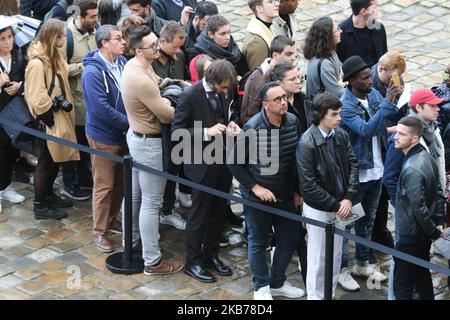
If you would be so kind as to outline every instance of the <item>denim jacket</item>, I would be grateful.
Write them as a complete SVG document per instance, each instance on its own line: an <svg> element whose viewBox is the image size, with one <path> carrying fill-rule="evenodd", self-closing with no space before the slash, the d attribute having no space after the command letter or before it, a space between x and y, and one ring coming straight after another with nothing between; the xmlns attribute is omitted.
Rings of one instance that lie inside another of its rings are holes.
<svg viewBox="0 0 450 320"><path fill-rule="evenodd" d="M366 112L364 107L348 86L341 98L342 105L342 110L340 114L341 118L341 127L349 133L350 141L358 160L360 169L370 169L374 168L372 138L376 135L381 143L382 155L384 160L388 135L385 123L385 117L397 113L397 107L382 97L376 89L372 89L367 96L371 116Z"/></svg>

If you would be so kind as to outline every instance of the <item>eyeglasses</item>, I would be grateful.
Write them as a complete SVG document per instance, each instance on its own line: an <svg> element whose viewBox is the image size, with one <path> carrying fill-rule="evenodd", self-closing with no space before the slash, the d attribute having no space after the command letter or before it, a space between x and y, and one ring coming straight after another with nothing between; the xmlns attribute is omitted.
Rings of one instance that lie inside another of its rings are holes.
<svg viewBox="0 0 450 320"><path fill-rule="evenodd" d="M273 101L278 104L279 104L283 101L281 100L288 101L288 95L286 94L282 94L284 95L276 97L273 99L269 100L267 99L263 101L271 102L269 101Z"/></svg>
<svg viewBox="0 0 450 320"><path fill-rule="evenodd" d="M153 51L157 51L160 47L159 41L158 41L154 43L148 47L143 47L138 49L144 50L147 49L152 49Z"/></svg>
<svg viewBox="0 0 450 320"><path fill-rule="evenodd" d="M335 31L334 29L335 34L336 33L341 33L342 31L342 30L338 25Z"/></svg>
<svg viewBox="0 0 450 320"><path fill-rule="evenodd" d="M124 40L125 39L121 36L115 38L109 39L110 41L115 40L120 42Z"/></svg>
<svg viewBox="0 0 450 320"><path fill-rule="evenodd" d="M280 4L280 0L268 0L267 3L269 3L273 5L277 4L276 3Z"/></svg>

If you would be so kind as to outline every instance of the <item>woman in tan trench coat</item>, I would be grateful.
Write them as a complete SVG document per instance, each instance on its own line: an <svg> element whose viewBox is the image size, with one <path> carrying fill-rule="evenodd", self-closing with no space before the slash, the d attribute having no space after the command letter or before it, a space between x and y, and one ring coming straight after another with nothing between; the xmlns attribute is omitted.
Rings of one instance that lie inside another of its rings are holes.
<svg viewBox="0 0 450 320"><path fill-rule="evenodd" d="M63 22L55 19L51 19L43 24L37 36L28 49L29 63L25 72L25 98L32 114L45 125L47 134L71 141L76 142L74 115L74 108L70 111L61 109L57 110L53 107L55 97L63 95L68 102L73 103L73 99L68 81L69 67L59 49L64 45L66 38L66 28ZM72 206L71 202L60 198L53 193L53 184L59 171L59 163L74 160L79 160L79 152L74 149L48 141L46 153L38 159L34 179L35 198L34 207L35 219L61 219L67 216L67 213L59 209ZM55 75L54 89L49 97L49 90L53 74Z"/></svg>

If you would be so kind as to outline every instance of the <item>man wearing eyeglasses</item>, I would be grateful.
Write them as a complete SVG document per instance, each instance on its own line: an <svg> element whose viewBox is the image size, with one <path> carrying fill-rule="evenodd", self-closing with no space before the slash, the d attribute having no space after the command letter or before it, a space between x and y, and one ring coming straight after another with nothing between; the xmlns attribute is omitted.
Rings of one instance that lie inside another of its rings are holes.
<svg viewBox="0 0 450 320"><path fill-rule="evenodd" d="M83 60L84 70L82 77L82 85L87 112L86 119L86 133L90 147L119 156L123 156L128 153L125 134L129 126L122 98L120 84L126 60L122 55L125 48L125 41L122 36L122 32L116 27L111 25L103 25L96 32L95 37L98 49L87 54ZM119 163L97 156L91 155L92 171L94 183L93 188L93 232L97 248L103 252L113 252L113 244L108 238L108 232L118 231L118 222L116 218L119 213L123 194L123 176L122 167Z"/></svg>
<svg viewBox="0 0 450 320"><path fill-rule="evenodd" d="M161 97L158 84L160 79L151 66L152 62L159 58L158 39L148 26L136 28L131 32L129 37L131 46L135 49L136 57L129 61L124 69L122 81L122 90L124 102L130 124L130 129L127 135L127 140L131 155L136 162L158 170L163 170L163 154L161 128L161 123L170 124L174 114L174 109L170 104L169 100ZM133 221L139 221L139 228L134 228L133 236L134 244L138 243L140 230L143 257L145 266L144 273L148 275L173 273L181 270L183 263L179 260L168 260L163 258L158 244L159 214L162 205L166 179L162 177L139 170L133 170L133 186L132 190L133 206Z"/></svg>
<svg viewBox="0 0 450 320"><path fill-rule="evenodd" d="M295 156L297 145L301 135L301 126L296 116L288 112L288 96L277 81L267 82L261 89L260 96L263 105L261 111L248 120L243 129L243 133L238 136L229 166L231 172L240 183L242 196L246 199L264 204L274 208L291 212L296 212L294 201L294 190L298 188ZM248 258L253 278L254 300L272 300L274 296L284 296L290 298L300 298L305 294L302 289L294 287L286 281L286 270L299 241L299 223L283 217L272 215L264 211L246 206L246 221L248 229ZM277 244L274 254L270 272L265 257L270 231L274 228ZM258 145L258 153L251 151L251 145ZM269 162L267 158L269 154L273 156ZM244 150L245 154L239 154Z"/></svg>

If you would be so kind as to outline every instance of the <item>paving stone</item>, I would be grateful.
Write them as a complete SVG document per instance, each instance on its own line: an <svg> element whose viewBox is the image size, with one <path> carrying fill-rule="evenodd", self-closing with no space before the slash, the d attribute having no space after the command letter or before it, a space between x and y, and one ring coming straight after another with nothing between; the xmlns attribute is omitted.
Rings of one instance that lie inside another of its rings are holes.
<svg viewBox="0 0 450 320"><path fill-rule="evenodd" d="M137 287L141 284L139 282L130 278L126 277L125 277L119 281L113 281L105 285L105 288L117 293L118 292L128 291L129 290Z"/></svg>
<svg viewBox="0 0 450 320"><path fill-rule="evenodd" d="M38 266L40 265L34 265L32 266L26 267L19 270L15 273L16 276L22 279L27 280L31 280L37 277L43 273L44 271Z"/></svg>
<svg viewBox="0 0 450 320"><path fill-rule="evenodd" d="M7 222L9 218L8 217L6 214L0 214L0 223L3 223Z"/></svg>
<svg viewBox="0 0 450 320"><path fill-rule="evenodd" d="M15 269L9 266L5 265L0 265L0 278L11 273L14 273L15 271Z"/></svg>
<svg viewBox="0 0 450 320"><path fill-rule="evenodd" d="M49 239L55 241L61 241L66 239L70 237L73 233L74 232L66 228L58 228L50 231L43 236L44 238Z"/></svg>
<svg viewBox="0 0 450 320"><path fill-rule="evenodd" d="M64 226L64 223L60 221L50 220L41 220L38 224L38 226L40 229L48 231L60 228Z"/></svg>
<svg viewBox="0 0 450 320"><path fill-rule="evenodd" d="M2 264L6 264L4 263L8 262L8 258L1 256L0 257L0 265Z"/></svg>
<svg viewBox="0 0 450 320"><path fill-rule="evenodd" d="M64 262L68 264L77 264L85 261L86 259L86 257L79 253L75 251L70 252L66 253L57 259Z"/></svg>
<svg viewBox="0 0 450 320"><path fill-rule="evenodd" d="M10 260L6 265L16 270L27 267L31 266L36 265L36 261L28 257L22 257L14 260Z"/></svg>
<svg viewBox="0 0 450 320"><path fill-rule="evenodd" d="M401 7L398 6L393 4L388 4L386 5L381 7L381 11L387 14L392 14L398 12L402 10Z"/></svg>
<svg viewBox="0 0 450 320"><path fill-rule="evenodd" d="M0 292L0 299L11 300L24 300L29 298L29 295L26 294L18 290L14 289L7 289L9 290L4 290Z"/></svg>
<svg viewBox="0 0 450 320"><path fill-rule="evenodd" d="M50 260L52 260L60 256L61 256L61 254L49 249L45 248L32 253L32 254L29 255L29 258L33 259L39 262L40 263L46 262Z"/></svg>
<svg viewBox="0 0 450 320"><path fill-rule="evenodd" d="M90 258L87 260L86 259L86 263L97 269L101 270L105 269L105 261L107 257L105 254L101 254Z"/></svg>
<svg viewBox="0 0 450 320"><path fill-rule="evenodd" d="M44 274L39 277L39 280L52 286L60 286L65 284L67 280L71 277L71 275L65 272L54 272L52 273Z"/></svg>
<svg viewBox="0 0 450 320"><path fill-rule="evenodd" d="M420 2L420 0L394 0L394 3L403 7L410 7L412 5Z"/></svg>
<svg viewBox="0 0 450 320"><path fill-rule="evenodd" d="M94 288L105 282L106 281L97 276L91 274L86 276L81 279L81 286L82 290L89 290Z"/></svg>
<svg viewBox="0 0 450 320"><path fill-rule="evenodd" d="M11 247L4 250L2 250L2 255L10 259L16 259L24 256L32 252L32 250L23 246L13 246L15 247Z"/></svg>
<svg viewBox="0 0 450 320"><path fill-rule="evenodd" d="M91 245L87 245L77 250L77 252L78 252L88 258L94 257L99 255L100 253L101 255L101 251L100 251L96 248L95 244L89 244Z"/></svg>
<svg viewBox="0 0 450 320"><path fill-rule="evenodd" d="M24 246L25 245L34 249L40 249L45 247L54 242L50 240L41 237L37 237L32 239L31 239L24 242Z"/></svg>
<svg viewBox="0 0 450 320"><path fill-rule="evenodd" d="M61 286L61 287L50 289L49 292L51 292L51 293L59 298L64 298L72 296L79 293L79 290L69 288L66 286Z"/></svg>
<svg viewBox="0 0 450 320"><path fill-rule="evenodd" d="M66 239L66 240L56 243L51 246L51 248L58 252L65 253L79 248L82 247L82 244L74 241L70 239Z"/></svg>
<svg viewBox="0 0 450 320"><path fill-rule="evenodd" d="M36 228L27 228L29 229L24 229L19 231L19 235L22 239L27 240L34 238L43 234L44 233L40 230Z"/></svg>
<svg viewBox="0 0 450 320"><path fill-rule="evenodd" d="M32 280L30 281L22 282L17 288L23 291L28 294L33 295L41 292L51 287L47 284L37 280Z"/></svg>
<svg viewBox="0 0 450 320"><path fill-rule="evenodd" d="M0 278L0 291L4 290L9 289L16 286L17 285L21 282L21 279L11 274L5 276Z"/></svg>
<svg viewBox="0 0 450 320"><path fill-rule="evenodd" d="M447 14L448 14L448 10L445 9L441 7L437 7L437 6L433 8L429 10L428 9L428 13L434 16L441 16Z"/></svg>

